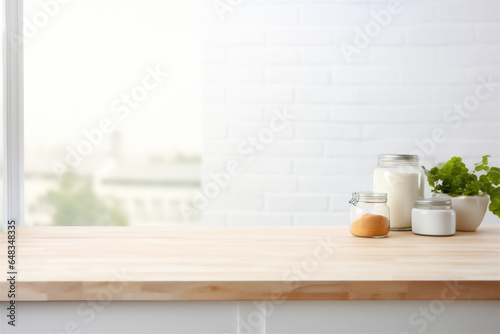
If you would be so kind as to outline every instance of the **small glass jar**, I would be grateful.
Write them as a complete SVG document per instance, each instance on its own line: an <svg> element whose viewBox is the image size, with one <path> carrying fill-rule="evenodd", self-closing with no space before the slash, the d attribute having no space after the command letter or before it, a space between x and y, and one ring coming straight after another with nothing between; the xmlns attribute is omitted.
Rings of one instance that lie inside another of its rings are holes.
<svg viewBox="0 0 500 334"><path fill-rule="evenodd" d="M415 207L412 211L412 231L416 234L432 236L450 236L455 234L456 230L456 212L451 208L451 199L435 198L428 198L426 199L416 200Z"/></svg>
<svg viewBox="0 0 500 334"><path fill-rule="evenodd" d="M417 155L393 154L383 154L378 156L378 165L374 172L374 178L373 191L376 192L386 193L388 199L387 203L389 207L391 215L391 230L411 230L411 213L417 199L422 199L424 196L424 185L425 181L423 171L419 164Z"/></svg>
<svg viewBox="0 0 500 334"><path fill-rule="evenodd" d="M380 238L385 237L388 235L390 228L390 219L389 208L387 204L387 194L370 192L358 193L352 193L352 199L348 202L352 205L350 211L350 230L353 235L359 237L365 237Z"/></svg>

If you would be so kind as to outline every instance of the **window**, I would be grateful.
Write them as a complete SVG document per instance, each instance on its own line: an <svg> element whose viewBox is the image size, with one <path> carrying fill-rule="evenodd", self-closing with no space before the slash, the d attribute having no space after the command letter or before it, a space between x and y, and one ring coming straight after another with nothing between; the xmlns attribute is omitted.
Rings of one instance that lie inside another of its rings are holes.
<svg viewBox="0 0 500 334"><path fill-rule="evenodd" d="M4 177L4 162L5 164L4 155L4 119L2 116L0 119L0 181L0 185L1 189L0 194L0 214L2 218L2 221L6 221L7 217L4 214ZM4 70L4 66L0 66L0 76L3 80L0 80L0 104L3 108L5 103L4 90L4 81L6 77ZM0 24L0 32L1 36L5 36L5 25L3 19L5 16L5 9L3 1L0 6L0 13L2 13L2 24ZM3 231L3 224L0 224L0 232ZM4 56L2 53L2 59Z"/></svg>
<svg viewBox="0 0 500 334"><path fill-rule="evenodd" d="M200 186L201 172L201 97L200 60L201 48L199 0L147 0L55 1L47 6L36 0L24 0L24 44L24 79L20 88L24 89L24 175L25 224L30 226L41 225L116 225L185 224L181 216L159 215L157 206L150 205L151 198L174 198L180 203Z"/></svg>

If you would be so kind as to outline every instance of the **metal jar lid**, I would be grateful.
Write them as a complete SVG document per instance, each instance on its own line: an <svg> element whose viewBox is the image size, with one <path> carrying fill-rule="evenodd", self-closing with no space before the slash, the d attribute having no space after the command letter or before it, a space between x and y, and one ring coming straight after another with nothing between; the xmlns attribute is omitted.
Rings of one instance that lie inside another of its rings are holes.
<svg viewBox="0 0 500 334"><path fill-rule="evenodd" d="M402 154L381 154L379 155L378 156L378 164L384 166L407 165L418 165L419 158L418 155Z"/></svg>
<svg viewBox="0 0 500 334"><path fill-rule="evenodd" d="M383 203L387 202L387 195L386 193L366 192L352 192L352 197L349 203L353 205L357 205L359 203L358 202L379 203Z"/></svg>
<svg viewBox="0 0 500 334"><path fill-rule="evenodd" d="M450 207L452 203L451 199L439 198L427 198L423 199L417 199L415 202L416 206L425 207L436 207L440 208L445 207Z"/></svg>

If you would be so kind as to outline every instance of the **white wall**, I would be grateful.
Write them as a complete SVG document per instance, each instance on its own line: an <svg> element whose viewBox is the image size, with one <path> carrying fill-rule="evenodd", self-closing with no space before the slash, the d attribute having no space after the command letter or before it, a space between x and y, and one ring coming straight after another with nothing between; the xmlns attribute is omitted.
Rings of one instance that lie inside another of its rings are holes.
<svg viewBox="0 0 500 334"><path fill-rule="evenodd" d="M44 334L124 334L128 333L161 334L327 334L335 333L350 334L368 333L387 334L414 334L418 333L461 334L479 333L484 334L495 334L499 332L500 326L497 316L500 309L500 301L456 301L446 304L440 301L285 301L279 304L256 302L125 302L116 301L102 305L78 302L22 302L18 304L18 316L16 328L7 325L6 320L0 323L1 333ZM0 306L3 310L7 307L7 303L1 302Z"/></svg>
<svg viewBox="0 0 500 334"><path fill-rule="evenodd" d="M211 182L210 173L223 171L228 160L239 160L243 169L207 207L204 222L215 225L346 225L350 192L370 189L377 155L383 153L407 153L419 151L427 167L456 155L463 157L469 163L477 162L484 153L494 156L490 164L500 166L499 145L500 121L498 85L493 88L494 92L469 109L465 117L453 112L453 105L471 102L482 76L499 80L499 31L500 1L401 1L402 12L391 16L390 23L377 34L373 13L388 9L388 1L313 1L309 0L227 1L207 1L204 56L204 164L205 186ZM238 147L247 148L246 140L268 127L274 109L285 110L295 115L295 119L264 148L253 161L247 161L248 154L242 154ZM364 29L368 25L375 33L369 44L353 55L350 64L340 49L343 42L353 45L357 29ZM442 129L446 140L437 144L429 142L436 127ZM488 212L485 223L499 223L499 219ZM222 19L213 6L224 2Z"/></svg>

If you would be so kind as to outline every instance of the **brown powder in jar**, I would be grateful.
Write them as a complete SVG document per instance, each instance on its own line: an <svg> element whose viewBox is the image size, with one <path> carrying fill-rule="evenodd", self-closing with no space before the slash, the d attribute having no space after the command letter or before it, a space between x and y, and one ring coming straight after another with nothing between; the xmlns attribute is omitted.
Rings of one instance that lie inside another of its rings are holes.
<svg viewBox="0 0 500 334"><path fill-rule="evenodd" d="M357 220L351 223L351 231L354 235L359 236L383 236L389 234L389 226L387 217L380 215L366 213Z"/></svg>

